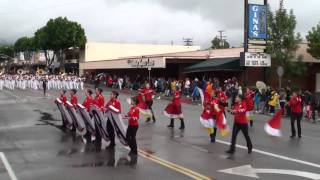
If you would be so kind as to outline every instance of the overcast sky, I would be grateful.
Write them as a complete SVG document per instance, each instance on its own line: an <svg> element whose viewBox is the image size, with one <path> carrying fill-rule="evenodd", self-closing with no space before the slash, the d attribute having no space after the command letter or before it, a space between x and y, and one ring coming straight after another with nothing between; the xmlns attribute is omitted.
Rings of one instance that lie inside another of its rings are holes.
<svg viewBox="0 0 320 180"><path fill-rule="evenodd" d="M189 37L194 39L194 44L207 48L210 44L210 40L218 34L217 30L225 30L225 34L233 46L239 46L243 41L243 0L89 0L0 0L0 42L13 42L18 38L22 36L32 36L37 29L45 25L48 19L60 16L66 16L68 19L79 22L84 28L89 41L110 42L144 43L163 44L170 44L172 40L176 44L182 44L182 37ZM314 26L320 21L320 0L285 0L285 7L289 9L293 9L298 21L297 31L304 35ZM277 9L279 4L279 0L269 0L272 9ZM250 0L250 2L260 2L264 0Z"/></svg>

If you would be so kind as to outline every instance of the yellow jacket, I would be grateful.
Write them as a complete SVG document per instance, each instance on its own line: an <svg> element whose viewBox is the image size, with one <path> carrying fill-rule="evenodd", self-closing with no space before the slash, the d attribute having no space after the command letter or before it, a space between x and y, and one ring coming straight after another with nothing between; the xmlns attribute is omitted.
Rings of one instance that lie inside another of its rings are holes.
<svg viewBox="0 0 320 180"><path fill-rule="evenodd" d="M270 99L268 103L270 106L276 106L278 104L279 98L279 94L275 92L272 92L271 98Z"/></svg>

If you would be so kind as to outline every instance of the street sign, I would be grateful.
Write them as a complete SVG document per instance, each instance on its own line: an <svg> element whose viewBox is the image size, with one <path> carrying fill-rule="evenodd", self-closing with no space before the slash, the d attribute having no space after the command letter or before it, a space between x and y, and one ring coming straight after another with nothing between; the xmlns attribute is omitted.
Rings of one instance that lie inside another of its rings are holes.
<svg viewBox="0 0 320 180"><path fill-rule="evenodd" d="M313 173L302 171L293 170L279 169L262 169L254 168L250 165L243 165L245 166L241 166L233 168L223 170L219 170L219 172L236 175L254 178L259 178L258 174L280 174L285 175L296 176L309 179L318 180L320 179L320 174Z"/></svg>
<svg viewBox="0 0 320 180"><path fill-rule="evenodd" d="M246 52L241 54L241 64L242 66L251 67L270 67L271 65L271 54L261 53Z"/></svg>
<svg viewBox="0 0 320 180"><path fill-rule="evenodd" d="M280 77L282 77L284 73L284 70L282 66L279 66L277 69L277 75Z"/></svg>

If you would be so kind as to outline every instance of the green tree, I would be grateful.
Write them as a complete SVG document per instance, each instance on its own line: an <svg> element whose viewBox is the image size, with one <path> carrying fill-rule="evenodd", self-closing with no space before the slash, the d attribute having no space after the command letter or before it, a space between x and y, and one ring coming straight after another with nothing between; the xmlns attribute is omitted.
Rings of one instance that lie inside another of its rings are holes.
<svg viewBox="0 0 320 180"><path fill-rule="evenodd" d="M216 37L210 42L212 43L211 48L214 49L225 49L230 47L230 45L226 40L222 40L217 37Z"/></svg>
<svg viewBox="0 0 320 180"><path fill-rule="evenodd" d="M307 37L306 35L306 40L307 38L309 48L307 50L308 54L309 53L315 58L320 60L320 23L315 27L314 27L309 31Z"/></svg>
<svg viewBox="0 0 320 180"><path fill-rule="evenodd" d="M14 54L14 50L12 49L14 49L12 45L0 45L0 55L3 55L13 58Z"/></svg>
<svg viewBox="0 0 320 180"><path fill-rule="evenodd" d="M14 50L16 53L23 52L24 56L26 60L31 60L32 54L33 53L35 49L34 42L34 38L24 37L19 38L15 43L14 46Z"/></svg>
<svg viewBox="0 0 320 180"><path fill-rule="evenodd" d="M69 21L66 17L59 17L55 19L50 19L45 26L36 31L35 36L35 42L37 49L45 51L47 66L48 68L53 63L55 56L60 63L61 67L64 63L63 55L64 51L70 48L79 48L81 49L85 47L86 39L85 32L81 25L76 22ZM53 51L54 55L51 59L49 56L49 51Z"/></svg>
<svg viewBox="0 0 320 180"><path fill-rule="evenodd" d="M275 13L271 12L269 7L268 18L268 22L269 40L267 50L267 52L271 54L273 59L274 59L273 64L276 66L283 66L285 70L285 75L301 75L305 74L307 69L306 64L302 62L302 57L297 58L298 62L293 61L296 57L295 53L299 46L299 43L301 43L301 37L299 33L295 33L296 24L296 17L291 9L289 13L284 7L283 4L283 0L281 0L279 9L275 11Z"/></svg>

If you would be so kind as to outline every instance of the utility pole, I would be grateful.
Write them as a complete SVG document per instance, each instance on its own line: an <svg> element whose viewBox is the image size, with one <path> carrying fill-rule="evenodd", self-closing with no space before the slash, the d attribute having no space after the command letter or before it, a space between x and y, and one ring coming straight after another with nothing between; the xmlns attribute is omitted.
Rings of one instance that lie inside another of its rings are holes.
<svg viewBox="0 0 320 180"><path fill-rule="evenodd" d="M248 0L244 0L244 52L248 52L248 27L249 29L248 25L249 27L248 16Z"/></svg>
<svg viewBox="0 0 320 180"><path fill-rule="evenodd" d="M192 46L193 44L193 39L191 38L183 38L183 43L184 41L185 46Z"/></svg>
<svg viewBox="0 0 320 180"><path fill-rule="evenodd" d="M249 11L248 6L249 3L248 0L244 0L244 45L243 43L244 51L244 55L247 51L248 53L248 34L249 24L248 20L249 16L248 11ZM244 67L243 72L244 85L246 86L247 84L247 69L248 68Z"/></svg>
<svg viewBox="0 0 320 180"><path fill-rule="evenodd" d="M221 30L217 32L219 32L219 37L218 37L220 40L220 46L223 47L224 47L226 39L226 36L222 34L226 31L222 30Z"/></svg>

